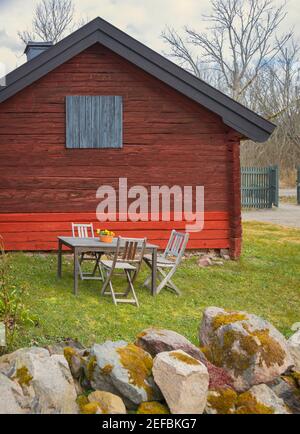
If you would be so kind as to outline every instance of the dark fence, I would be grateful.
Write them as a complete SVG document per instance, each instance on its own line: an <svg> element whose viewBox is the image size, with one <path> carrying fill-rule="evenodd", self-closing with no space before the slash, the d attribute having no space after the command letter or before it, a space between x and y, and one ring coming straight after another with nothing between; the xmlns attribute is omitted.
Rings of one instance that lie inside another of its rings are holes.
<svg viewBox="0 0 300 434"><path fill-rule="evenodd" d="M249 208L272 208L273 205L278 206L279 200L279 171L278 166L272 166L270 167L265 167L261 168L253 167L245 167L241 168L241 185L242 207Z"/></svg>

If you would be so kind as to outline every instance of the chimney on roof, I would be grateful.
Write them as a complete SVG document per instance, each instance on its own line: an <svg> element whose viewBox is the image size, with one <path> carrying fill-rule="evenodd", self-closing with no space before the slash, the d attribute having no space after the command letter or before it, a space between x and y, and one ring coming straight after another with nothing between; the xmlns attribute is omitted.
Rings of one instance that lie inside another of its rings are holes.
<svg viewBox="0 0 300 434"><path fill-rule="evenodd" d="M52 46L53 46L53 42L41 42L29 41L25 49L24 54L26 54L27 58L27 61L29 61L36 57L45 51Z"/></svg>

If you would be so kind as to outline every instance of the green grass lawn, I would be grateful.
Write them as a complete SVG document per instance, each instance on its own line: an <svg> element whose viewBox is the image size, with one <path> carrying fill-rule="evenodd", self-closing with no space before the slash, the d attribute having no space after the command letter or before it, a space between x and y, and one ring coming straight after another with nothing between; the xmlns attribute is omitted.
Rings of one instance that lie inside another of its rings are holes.
<svg viewBox="0 0 300 434"><path fill-rule="evenodd" d="M80 282L79 297L72 295L72 259L64 257L63 264L63 280L58 280L56 276L56 256L35 254L30 256L22 253L10 255L13 273L17 284L26 282L30 287L25 299L25 304L36 318L36 325L26 325L19 329L16 336L15 346L44 345L69 337L77 339L85 345L110 339L114 340L123 339L132 341L137 333L150 326L156 326L172 329L184 335L197 344L197 333L203 310L209 306L217 306L229 309L245 310L262 316L270 321L287 336L291 333L290 328L293 323L300 321L300 230L288 229L261 223L245 223L244 228L244 243L243 254L239 262L227 261L224 266L216 266L203 269L198 267L196 258L186 259L173 280L184 291L181 298L164 290L157 298L150 297L149 292L140 286L147 273L145 266L136 283L137 292L141 306L139 309L130 305L113 306L111 298L100 297L100 282Z"/></svg>

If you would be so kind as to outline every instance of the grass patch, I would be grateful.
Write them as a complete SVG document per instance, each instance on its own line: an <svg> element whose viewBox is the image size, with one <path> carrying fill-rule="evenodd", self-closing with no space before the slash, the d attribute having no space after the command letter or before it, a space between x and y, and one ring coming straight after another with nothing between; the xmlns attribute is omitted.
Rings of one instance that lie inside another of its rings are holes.
<svg viewBox="0 0 300 434"><path fill-rule="evenodd" d="M100 282L86 281L79 283L79 297L72 295L73 283L73 263L69 256L63 258L63 277L60 281L56 276L56 255L27 254L19 253L10 255L11 271L15 277L16 284L27 282L30 288L29 292L25 299L25 304L37 320L35 325L30 324L18 329L14 346L46 345L70 337L87 346L95 342L102 342L108 339L114 340L123 339L130 341L145 328L151 326L169 328L182 334L197 344L197 332L203 310L209 306L217 306L232 310L242 310L262 316L272 323L287 336L291 334L290 326L299 320L300 304L300 230L247 221L244 225L244 243L243 254L239 262L227 261L223 267L198 268L197 258L186 259L174 277L174 281L184 291L181 298L165 290L156 298L151 297L147 289L140 285L148 272L144 266L136 284L141 308L128 305L113 306L111 298L100 297Z"/></svg>

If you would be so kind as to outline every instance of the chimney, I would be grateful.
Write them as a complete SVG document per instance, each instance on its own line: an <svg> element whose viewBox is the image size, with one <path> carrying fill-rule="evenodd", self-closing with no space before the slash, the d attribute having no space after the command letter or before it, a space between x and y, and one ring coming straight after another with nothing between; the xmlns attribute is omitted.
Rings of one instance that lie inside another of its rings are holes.
<svg viewBox="0 0 300 434"><path fill-rule="evenodd" d="M39 42L29 41L25 49L24 54L26 54L27 57L27 61L29 61L36 57L45 51L52 46L53 46L53 42Z"/></svg>

